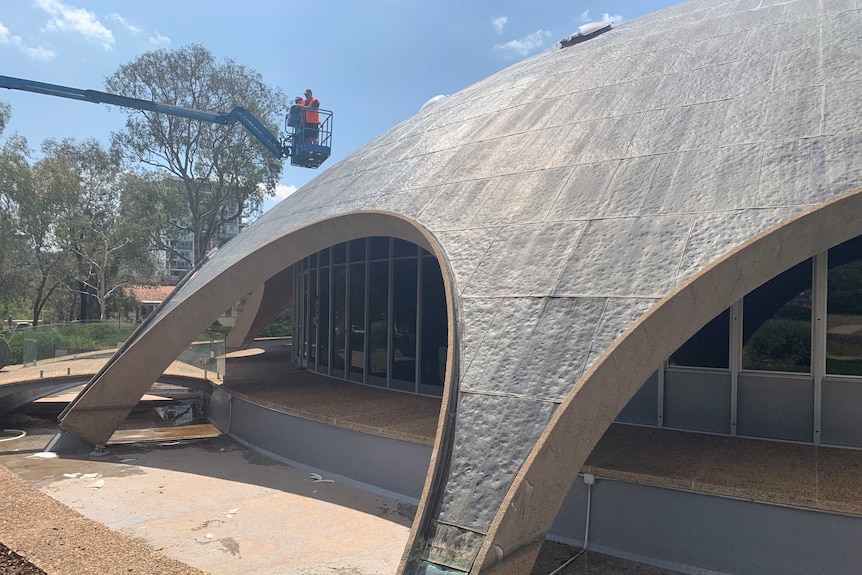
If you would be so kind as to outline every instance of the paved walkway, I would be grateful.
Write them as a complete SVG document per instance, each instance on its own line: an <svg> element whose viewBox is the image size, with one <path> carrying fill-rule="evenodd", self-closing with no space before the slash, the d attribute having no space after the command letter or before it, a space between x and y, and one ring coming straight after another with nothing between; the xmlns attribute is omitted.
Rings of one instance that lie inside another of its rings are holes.
<svg viewBox="0 0 862 575"><path fill-rule="evenodd" d="M0 443L0 463L15 475L0 469L0 540L51 574L70 573L196 573L200 571L223 575L315 575L324 573L362 575L394 573L406 542L415 507L336 482L315 480L308 472L272 461L224 436L198 440L167 439L155 444L132 443L112 446L108 457L70 456L48 459L32 457L43 447L55 427L31 422L27 437Z"/></svg>

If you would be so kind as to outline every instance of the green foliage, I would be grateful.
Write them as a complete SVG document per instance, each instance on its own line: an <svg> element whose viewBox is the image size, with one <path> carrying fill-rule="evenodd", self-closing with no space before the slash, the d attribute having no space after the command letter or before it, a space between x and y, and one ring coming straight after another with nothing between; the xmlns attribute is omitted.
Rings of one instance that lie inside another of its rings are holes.
<svg viewBox="0 0 862 575"><path fill-rule="evenodd" d="M802 372L808 372L810 368L810 351L811 325L809 321L798 321L774 318L764 323L752 336L744 349L748 361L746 365L752 369L761 370Z"/></svg>
<svg viewBox="0 0 862 575"><path fill-rule="evenodd" d="M862 375L862 359L839 359L827 358L826 363L826 373L833 375Z"/></svg>
<svg viewBox="0 0 862 575"><path fill-rule="evenodd" d="M45 325L33 328L19 328L10 336L6 336L11 350L11 364L19 364L23 362L25 345L30 344L36 346L36 360L43 360L56 357L61 351L67 354L76 354L115 348L119 342L126 340L137 327L137 324L127 323L103 322L105 323L74 323L54 325Z"/></svg>
<svg viewBox="0 0 862 575"><path fill-rule="evenodd" d="M7 341L0 335L0 370L11 362L11 349Z"/></svg>
<svg viewBox="0 0 862 575"><path fill-rule="evenodd" d="M282 169L282 161L275 157L246 130L200 121L149 112L128 110L125 128L114 136L114 142L129 160L155 168L179 184L185 204L185 215L170 222L174 238L190 232L195 236L195 257L191 264L197 263L213 244L222 225L234 221L238 215L257 211L265 198L273 193ZM160 103L207 111L229 111L238 105L246 108L277 134L286 99L281 91L265 84L260 74L229 59L220 62L206 49L197 44L175 50L159 50L143 54L131 62L122 66L106 80L107 91L150 101L156 94Z"/></svg>
<svg viewBox="0 0 862 575"><path fill-rule="evenodd" d="M228 326L221 325L220 322L216 321L210 326L210 331L215 334L220 334L221 336L225 336L230 333L232 327Z"/></svg>
<svg viewBox="0 0 862 575"><path fill-rule="evenodd" d="M779 309L774 316L774 319L778 319L792 321L797 321L810 322L811 318L811 308L799 305L785 305Z"/></svg>
<svg viewBox="0 0 862 575"><path fill-rule="evenodd" d="M858 260L830 270L828 281L828 302L830 314L862 314L862 260Z"/></svg>
<svg viewBox="0 0 862 575"><path fill-rule="evenodd" d="M292 326L276 322L274 322L267 325L260 334L260 337L287 337L292 336Z"/></svg>
<svg viewBox="0 0 862 575"><path fill-rule="evenodd" d="M8 103L0 102L0 134L2 134L9 119L11 115L11 107Z"/></svg>

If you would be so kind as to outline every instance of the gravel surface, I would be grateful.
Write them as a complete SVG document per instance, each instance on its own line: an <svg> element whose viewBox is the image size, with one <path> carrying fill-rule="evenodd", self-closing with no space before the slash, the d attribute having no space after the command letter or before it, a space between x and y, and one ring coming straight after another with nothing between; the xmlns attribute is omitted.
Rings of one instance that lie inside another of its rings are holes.
<svg viewBox="0 0 862 575"><path fill-rule="evenodd" d="M10 574L34 575L47 573L51 575L149 575L155 573L163 575L204 575L204 572L167 557L123 535L87 518L28 484L6 468L0 465L0 540L3 544L2 548L11 549L16 555L4 553L0 567L6 568L8 563L17 570L0 571L3 575ZM28 558L18 561L18 556ZM26 570L35 566L36 570Z"/></svg>
<svg viewBox="0 0 862 575"><path fill-rule="evenodd" d="M44 571L35 566L25 559L1 543L0 544L0 575L47 575Z"/></svg>

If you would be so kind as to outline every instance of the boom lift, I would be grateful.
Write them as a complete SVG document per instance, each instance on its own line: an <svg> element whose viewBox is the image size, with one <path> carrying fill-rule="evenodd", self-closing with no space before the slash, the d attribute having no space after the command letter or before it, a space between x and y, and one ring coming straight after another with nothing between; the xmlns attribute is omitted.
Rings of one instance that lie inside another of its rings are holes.
<svg viewBox="0 0 862 575"><path fill-rule="evenodd" d="M288 126L285 117L285 130L288 135L284 138L278 138L257 118L244 107L236 107L230 112L206 112L98 91L81 89L0 75L0 88L19 90L84 101L94 103L102 103L225 125L241 124L274 155L281 159L290 157L291 165L309 168L318 168L331 154L332 112L328 110L318 109L320 121L316 143L310 138L303 137L306 129L305 114L300 114L301 118L298 126Z"/></svg>

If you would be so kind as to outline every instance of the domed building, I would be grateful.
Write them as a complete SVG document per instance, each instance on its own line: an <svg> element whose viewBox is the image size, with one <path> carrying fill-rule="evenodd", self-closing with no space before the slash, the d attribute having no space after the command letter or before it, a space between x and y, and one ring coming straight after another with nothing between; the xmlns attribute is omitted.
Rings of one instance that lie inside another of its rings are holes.
<svg viewBox="0 0 862 575"><path fill-rule="evenodd" d="M192 274L61 417L63 433L102 446L142 394L189 342L227 308L251 293L231 337L234 350L247 346L262 327L285 308L294 310L293 362L324 376L401 393L440 397L440 418L427 467L409 464L424 480L401 574L528 573L547 535L675 569L741 573L848 572L861 560L862 512L847 496L825 493L818 471L831 464L859 470L862 444L862 110L862 4L857 0L694 0L616 26L581 42L541 53L430 105L326 171L263 216ZM230 427L221 390L211 400L212 419L252 444L255 437ZM661 468L687 468L661 484L652 459L659 436L668 455ZM797 447L813 458L794 468L781 454ZM813 472L812 491L780 490ZM610 427L617 440L616 451L595 449ZM602 460L621 460L615 474L602 475ZM723 470L734 477L720 484L705 477ZM750 477L733 470L748 456ZM321 467L286 449L288 458ZM258 429L276 423L259 417Z"/></svg>

